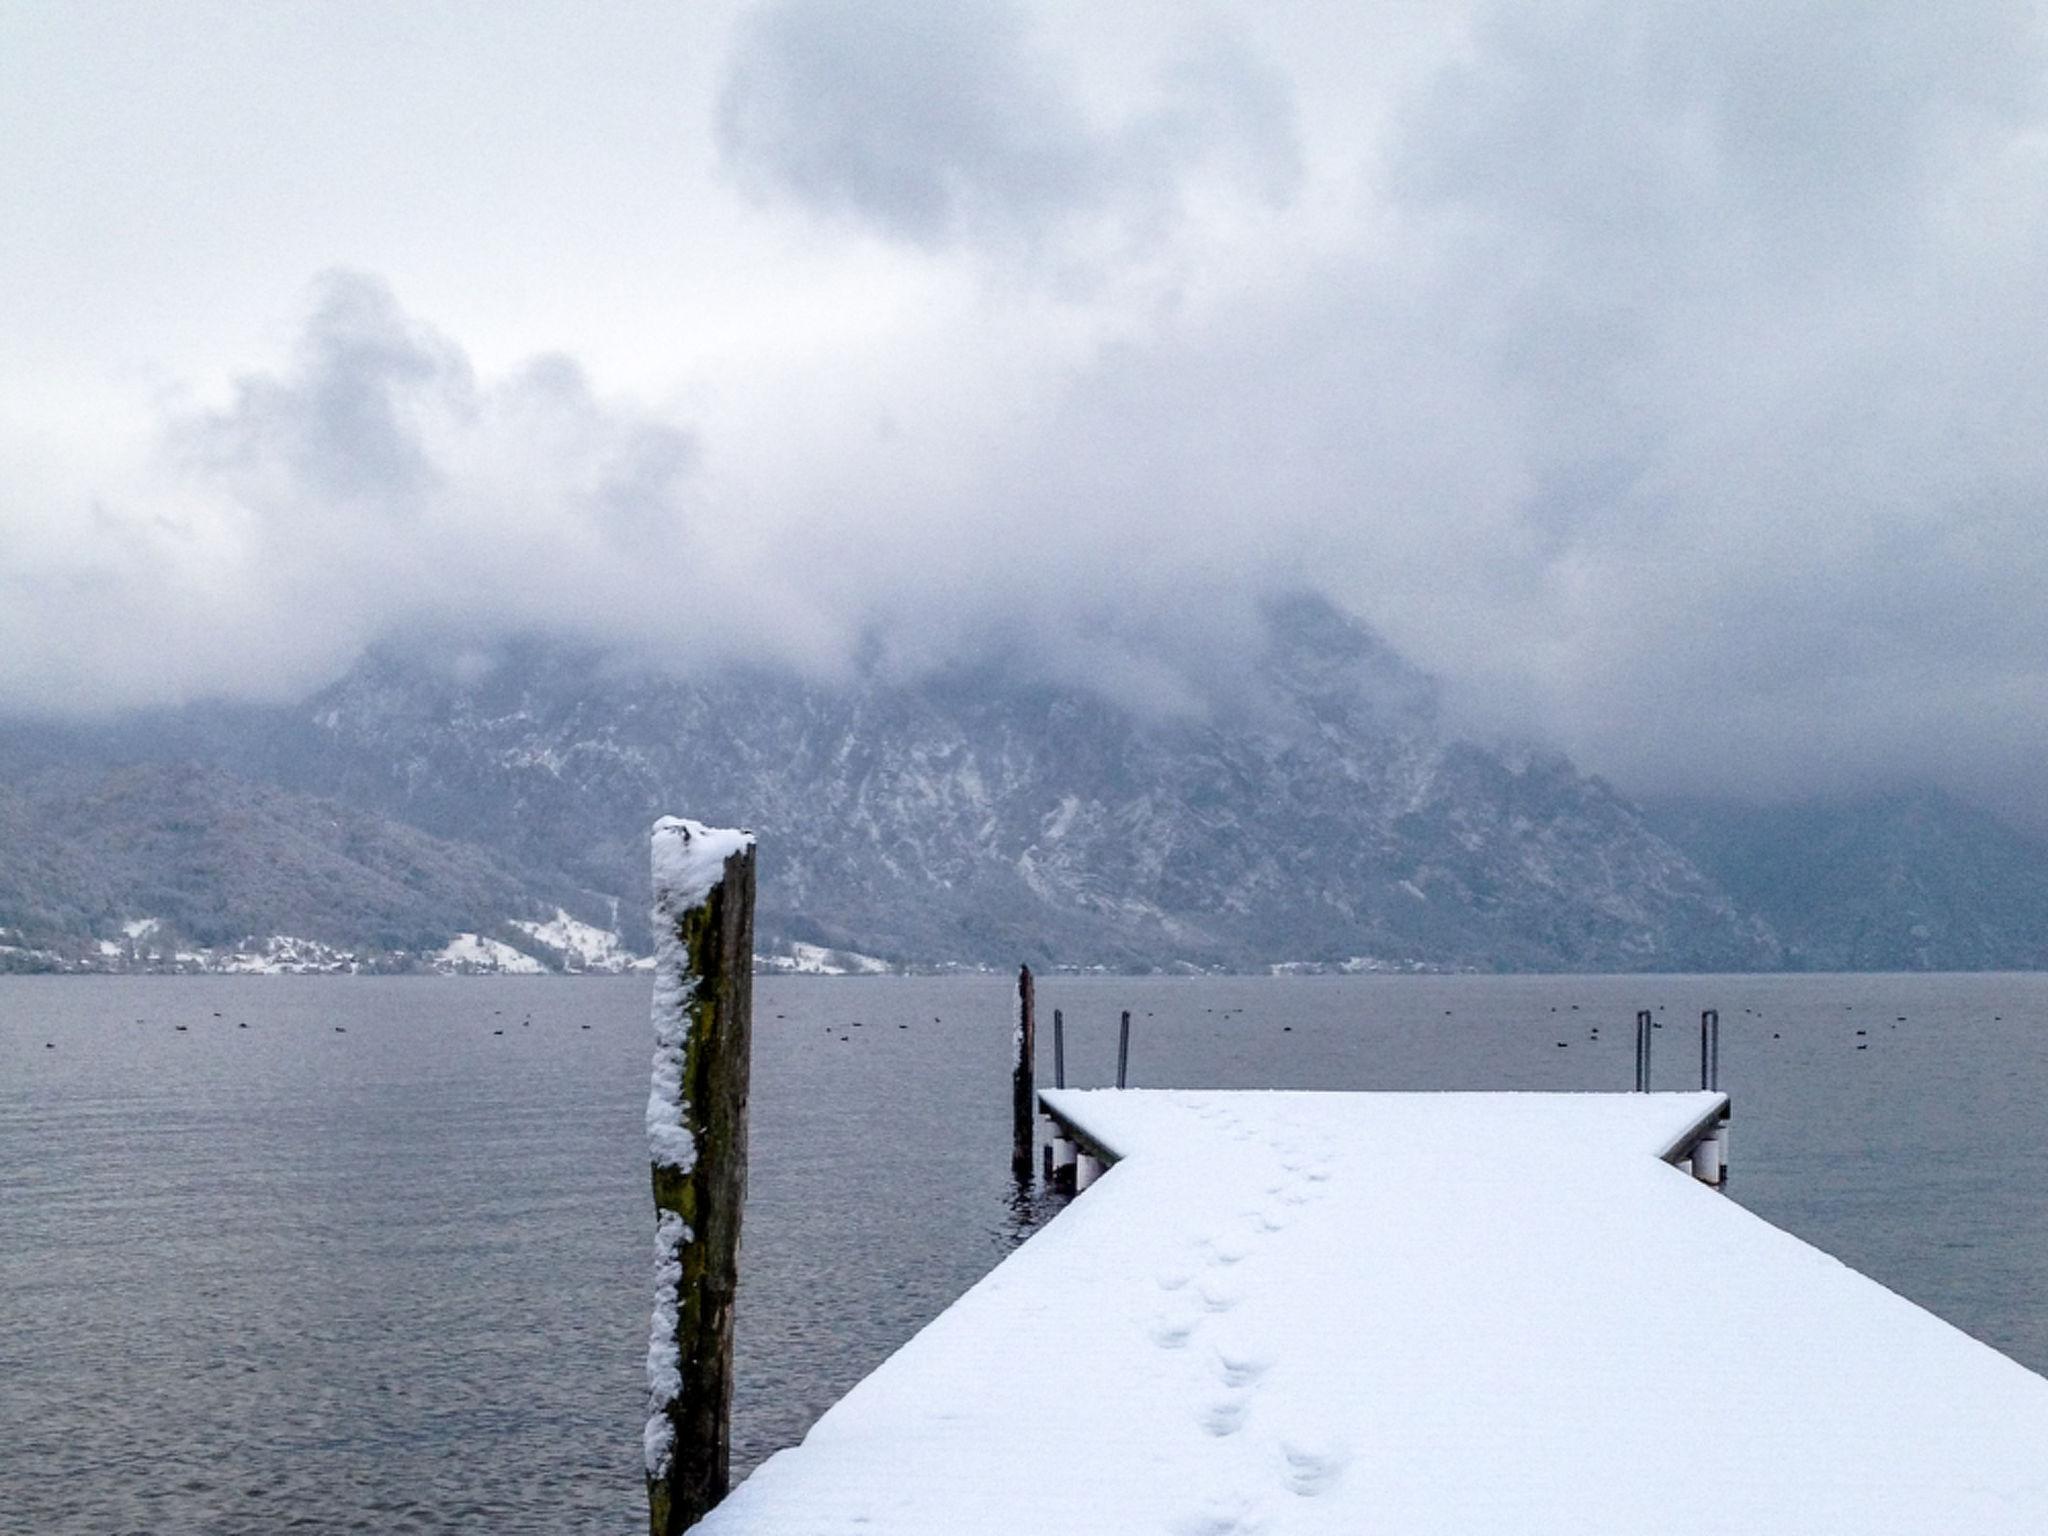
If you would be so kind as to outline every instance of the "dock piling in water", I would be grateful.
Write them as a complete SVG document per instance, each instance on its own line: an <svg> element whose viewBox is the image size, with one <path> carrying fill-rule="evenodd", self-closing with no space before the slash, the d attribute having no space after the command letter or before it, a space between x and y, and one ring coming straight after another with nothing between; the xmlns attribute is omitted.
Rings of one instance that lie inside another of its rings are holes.
<svg viewBox="0 0 2048 1536"><path fill-rule="evenodd" d="M1028 1181L1032 1175L1036 1099L1033 1080L1035 1017L1034 981L1029 965L1023 965L1019 970L1015 1028L1013 1034L1013 1144L1012 1171L1021 1180Z"/></svg>
<svg viewBox="0 0 2048 1536"><path fill-rule="evenodd" d="M1051 1142L1052 1164L1051 1182L1056 1189L1073 1191L1077 1180L1078 1146L1055 1121L1053 1138Z"/></svg>
<svg viewBox="0 0 2048 1536"><path fill-rule="evenodd" d="M1120 1089L1127 1087L1127 1077L1131 1015L1127 1010L1122 1012L1120 1022L1116 1082L1116 1086Z"/></svg>
<svg viewBox="0 0 2048 1536"><path fill-rule="evenodd" d="M656 954L652 1010L655 1047L646 1119L656 1217L656 1282L647 1361L649 1400L643 1442L651 1536L677 1536L705 1517L729 1492L735 1293L747 1167L755 853L751 832L715 829L678 818L664 818L654 826L651 848Z"/></svg>
<svg viewBox="0 0 2048 1536"><path fill-rule="evenodd" d="M1700 1137L1693 1149L1690 1161L1692 1174L1701 1182L1718 1187L1723 1179L1722 1143L1718 1127Z"/></svg>

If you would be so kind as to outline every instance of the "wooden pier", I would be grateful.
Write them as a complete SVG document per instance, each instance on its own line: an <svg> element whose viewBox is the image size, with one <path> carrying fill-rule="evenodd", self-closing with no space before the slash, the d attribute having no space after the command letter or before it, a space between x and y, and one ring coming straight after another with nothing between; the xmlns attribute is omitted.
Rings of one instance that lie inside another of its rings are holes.
<svg viewBox="0 0 2048 1536"><path fill-rule="evenodd" d="M1050 1090L1038 1097L1086 1192L823 1416L801 1445L770 1458L698 1527L710 1536L919 1536L1155 1532L1216 1536L1293 1532L1600 1536L2024 1533L2048 1532L2048 1382L1716 1193L1728 1101L1717 1092L1607 1094L1354 1094Z"/></svg>

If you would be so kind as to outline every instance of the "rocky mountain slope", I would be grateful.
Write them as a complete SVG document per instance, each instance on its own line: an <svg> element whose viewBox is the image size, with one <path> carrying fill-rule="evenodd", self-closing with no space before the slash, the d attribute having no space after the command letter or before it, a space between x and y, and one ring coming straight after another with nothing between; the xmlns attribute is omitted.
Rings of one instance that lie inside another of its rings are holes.
<svg viewBox="0 0 2048 1536"><path fill-rule="evenodd" d="M74 767L24 774L0 790L0 964L27 969L36 957L86 959L113 969L125 963L176 965L178 955L289 958L293 968L339 968L344 960L406 969L445 945L452 930L498 931L510 918L551 919L550 885L477 846L441 839L371 811L253 783L211 765L148 762L84 771Z"/></svg>
<svg viewBox="0 0 2048 1536"><path fill-rule="evenodd" d="M746 671L682 680L623 669L601 655L532 642L459 670L393 651L371 657L335 686L292 709L195 709L93 729L0 731L0 869L0 922L104 944L124 921L170 914L196 934L295 933L412 953L491 958L616 965L645 948L645 832L653 817L671 811L751 826L762 836L759 938L783 963L806 969L1033 963L1137 969L1302 964L1335 968L1740 969L1792 964L2037 963L2012 930L1987 930L1976 948L1918 942L1898 880L1869 886L1867 865L1845 858L1839 887L1744 852L1740 818L1708 808L1665 808L1659 821L1555 754L1462 742L1444 728L1430 682L1320 600L1298 597L1267 609L1263 641L1170 711L1143 712L1016 667L984 663L908 680L872 673L836 685ZM1869 915L1855 944L1825 936L1851 887ZM1991 823L1968 834L2007 847L2016 883L2043 859ZM1957 843L1927 876L1929 887L1967 883L1974 856ZM98 782L97 799L65 810L35 785Z"/></svg>
<svg viewBox="0 0 2048 1536"><path fill-rule="evenodd" d="M1369 637L1318 603L1276 606L1242 707L1150 720L1096 698L984 668L910 683L831 689L784 677L730 675L693 684L609 675L596 658L525 652L476 684L434 679L387 659L309 703L311 733L270 762L269 772L450 836L476 841L600 891L631 892L642 879L644 826L665 807L752 825L763 837L762 933L772 939L835 945L903 962L1250 965L1286 959L1340 964L1616 967L1768 963L1770 942L1617 795L1555 756L1498 754L1443 736L1429 687Z"/></svg>
<svg viewBox="0 0 2048 1536"><path fill-rule="evenodd" d="M2032 969L2048 967L2048 848L1950 795L1926 789L1780 807L1679 802L1652 806L1652 823L1682 848L1738 902L1770 925L1783 944L1789 967L1827 970L1900 969L1915 970Z"/></svg>

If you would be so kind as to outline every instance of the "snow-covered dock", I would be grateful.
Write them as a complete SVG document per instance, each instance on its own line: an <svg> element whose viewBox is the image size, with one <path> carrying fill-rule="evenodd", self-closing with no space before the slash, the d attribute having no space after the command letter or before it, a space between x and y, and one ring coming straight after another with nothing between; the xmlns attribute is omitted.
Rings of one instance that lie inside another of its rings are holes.
<svg viewBox="0 0 2048 1536"><path fill-rule="evenodd" d="M967 1533L1371 1532L1594 1536L2048 1533L2048 1382L1824 1254L1772 1227L1664 1160L1718 1114L1722 1096L1050 1091L1041 1100L1065 1129L1118 1161L1103 1178L826 1414L803 1443L770 1459L699 1528L719 1536L963 1536Z"/></svg>

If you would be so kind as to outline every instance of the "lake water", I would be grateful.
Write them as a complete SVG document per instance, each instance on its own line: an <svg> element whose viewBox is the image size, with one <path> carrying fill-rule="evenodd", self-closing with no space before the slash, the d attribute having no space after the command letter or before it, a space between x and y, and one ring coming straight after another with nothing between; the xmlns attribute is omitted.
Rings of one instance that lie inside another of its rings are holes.
<svg viewBox="0 0 2048 1536"><path fill-rule="evenodd" d="M645 1523L638 1459L652 1223L641 1122L649 1054L645 979L587 980L0 978L0 1528L29 1532L266 1533L284 1531L619 1533ZM2048 1104L2048 975L1944 976L1175 979L1041 978L1041 1081L1050 1081L1050 1009L1066 1012L1070 1083L1103 1084L1113 1074L1117 1010L1132 1009L1134 1085L1388 1089L1627 1089L1635 1008L1659 1007L1658 1085L1697 1085L1697 1011L1720 1008L1724 1085L1736 1098L1731 1196L2038 1370L2048 1371L2048 1196L2040 1145ZM785 1443L1052 1212L1043 1194L1019 1195L1008 1174L1009 982L1001 978L762 979L757 983L752 1180L742 1271L735 1451L744 1467Z"/></svg>

